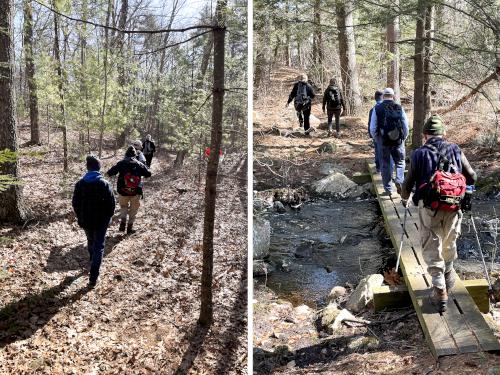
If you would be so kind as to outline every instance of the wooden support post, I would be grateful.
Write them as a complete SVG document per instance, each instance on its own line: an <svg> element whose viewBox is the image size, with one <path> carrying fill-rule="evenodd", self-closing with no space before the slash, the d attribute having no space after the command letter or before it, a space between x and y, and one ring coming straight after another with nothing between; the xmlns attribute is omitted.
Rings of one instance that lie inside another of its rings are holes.
<svg viewBox="0 0 500 375"><path fill-rule="evenodd" d="M374 305L375 311L380 311L386 309L393 309L411 306L412 302L406 286L404 285L391 286L383 285L382 286L374 288ZM478 279L474 280L464 280L462 281L477 306L482 313L488 313L490 308L488 296L488 284L486 279Z"/></svg>

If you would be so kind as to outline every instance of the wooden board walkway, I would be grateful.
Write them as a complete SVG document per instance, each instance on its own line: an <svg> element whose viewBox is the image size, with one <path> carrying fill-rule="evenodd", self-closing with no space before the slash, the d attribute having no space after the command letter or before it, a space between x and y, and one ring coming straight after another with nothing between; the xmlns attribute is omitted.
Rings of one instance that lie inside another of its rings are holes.
<svg viewBox="0 0 500 375"><path fill-rule="evenodd" d="M462 282L455 273L456 283L454 287L449 293L449 298L446 312L438 314L428 300L431 277L426 270L426 266L421 253L419 230L418 210L416 206L411 206L407 215L406 227L400 262L405 281L420 323L432 353L436 358L441 356L483 351L500 351L500 343L487 323ZM376 173L374 164L369 164L369 169L379 202L385 221L386 230L390 236L395 250L399 249L403 223L404 208L401 203L401 197L395 193L390 197L382 195L384 191L380 174Z"/></svg>

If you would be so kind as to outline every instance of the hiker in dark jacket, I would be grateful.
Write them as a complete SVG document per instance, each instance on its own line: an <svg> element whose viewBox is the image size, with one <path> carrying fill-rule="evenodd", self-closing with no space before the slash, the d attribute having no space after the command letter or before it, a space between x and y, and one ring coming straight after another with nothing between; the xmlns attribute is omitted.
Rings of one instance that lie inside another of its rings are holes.
<svg viewBox="0 0 500 375"><path fill-rule="evenodd" d="M151 166L152 159L156 151L156 147L154 141L152 141L151 136L149 133L146 137L145 141L143 142L142 149L144 155L146 159L146 163L148 168L152 167Z"/></svg>
<svg viewBox="0 0 500 375"><path fill-rule="evenodd" d="M299 122L300 127L304 127L305 134L309 135L311 131L310 126L311 103L315 95L314 91L312 87L308 82L307 74L301 74L299 81L295 83L287 101L286 108L294 100L294 106L298 116Z"/></svg>
<svg viewBox="0 0 500 375"><path fill-rule="evenodd" d="M118 174L117 187L117 191L119 195L120 213L120 222L119 231L125 231L125 226L127 229L127 234L131 234L135 233L133 226L136 216L140 206L140 199L143 193L142 188L142 177L150 177L151 173L147 167L136 159L136 152L134 147L130 146L127 150L124 159L108 170L107 175L112 176ZM128 217L128 226L127 223L127 215Z"/></svg>
<svg viewBox="0 0 500 375"><path fill-rule="evenodd" d="M100 172L100 162L95 156L89 155L86 159L87 173L76 183L72 200L72 205L76 215L79 226L83 228L86 234L89 254L91 264L90 268L89 287L95 287L99 273L100 266L103 259L106 232L114 213L116 202L111 186L103 177Z"/></svg>
<svg viewBox="0 0 500 375"><path fill-rule="evenodd" d="M375 109L375 106L379 104L382 103L383 99L383 92L379 90L376 90L374 97L376 103L374 107L371 108L369 112L368 123L368 134L373 140L374 147L375 149L374 154L375 152L375 163L377 172L380 172L381 168L380 167L380 156L379 154L381 145L376 142L376 136L375 138L371 136L370 129L370 125L372 116ZM391 161L392 163L392 159L391 157Z"/></svg>
<svg viewBox="0 0 500 375"><path fill-rule="evenodd" d="M427 266L428 273L432 276L432 285L430 299L440 313L445 310L448 298L447 293L454 285L453 262L457 257L456 241L460 233L463 214L461 210L455 211L438 210L432 210L424 205L425 187L437 169L439 158L438 152L443 153L446 157L456 168L456 172L464 174L467 185L474 185L477 178L467 159L457 144L444 142L445 128L441 118L436 115L429 117L422 129L426 143L412 153L409 170L403 184L401 196L403 205L407 207L407 202L414 187L416 189L412 200L414 204L418 206L419 226L422 248L422 254Z"/></svg>
<svg viewBox="0 0 500 375"><path fill-rule="evenodd" d="M337 84L336 79L332 78L330 81L329 85L325 91L323 97L323 102L322 106L323 114L325 111L325 107L326 105L328 120L328 137L333 133L332 125L332 120L335 115L336 137L340 137L340 117L345 109L345 105L344 103L342 94Z"/></svg>

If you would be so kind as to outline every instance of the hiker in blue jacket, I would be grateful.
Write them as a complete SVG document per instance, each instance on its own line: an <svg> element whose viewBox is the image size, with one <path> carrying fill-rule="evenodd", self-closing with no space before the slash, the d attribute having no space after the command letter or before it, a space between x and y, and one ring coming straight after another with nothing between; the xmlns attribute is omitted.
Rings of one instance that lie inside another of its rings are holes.
<svg viewBox="0 0 500 375"><path fill-rule="evenodd" d="M376 101L375 106L371 108L369 112L368 123L368 132L369 136L373 139L375 159L375 164L377 172L380 172L380 157L379 153L380 151L380 147L376 141L372 136L370 132L370 129L371 119L376 105L382 103L383 99L383 92L379 90L376 90L374 97L375 101Z"/></svg>
<svg viewBox="0 0 500 375"><path fill-rule="evenodd" d="M95 287L98 278L100 266L103 258L106 233L115 209L116 204L114 195L110 184L105 180L100 172L100 161L96 156L88 155L86 161L87 173L76 183L72 200L72 205L77 218L78 225L84 229L87 238L88 250L91 264L90 268L89 287Z"/></svg>
<svg viewBox="0 0 500 375"><path fill-rule="evenodd" d="M380 146L379 159L383 184L386 195L391 195L393 191L391 183L392 178L393 164L396 169L395 185L399 195L404 180L405 160L405 141L409 133L409 126L407 117L403 108L394 101L394 91L391 87L383 90L383 101L374 107L374 112L371 117L370 126L370 133L376 142ZM390 162L392 157L393 163Z"/></svg>

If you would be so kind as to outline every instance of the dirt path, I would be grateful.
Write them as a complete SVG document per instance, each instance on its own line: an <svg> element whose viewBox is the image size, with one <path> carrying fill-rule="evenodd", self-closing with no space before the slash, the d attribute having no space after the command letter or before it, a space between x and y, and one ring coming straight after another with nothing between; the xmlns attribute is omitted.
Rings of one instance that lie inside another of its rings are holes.
<svg viewBox="0 0 500 375"><path fill-rule="evenodd" d="M71 172L64 176L60 173L62 164L57 152L43 146L24 149L21 161L26 205L31 210L30 219L21 226L0 226L0 264L3 268L0 274L0 374L29 373L62 374L144 374L223 373L242 374L246 369L246 235L246 209L238 198L247 192L239 179L230 177L222 179L216 212L214 290L215 321L208 333L196 327L199 305L199 286L201 274L201 251L204 187L196 182L197 170L192 164L178 171L169 171L170 160L163 156L153 161L153 177L145 181L145 196L136 221L137 233L128 237L119 232L115 222L108 231L105 254L97 287L89 292L85 287L88 279L85 269L88 260L84 234L74 220L70 200L74 184L83 172L81 163L73 163ZM228 155L221 170L231 177L240 157ZM103 171L107 169L120 158L107 155L103 158Z"/></svg>

